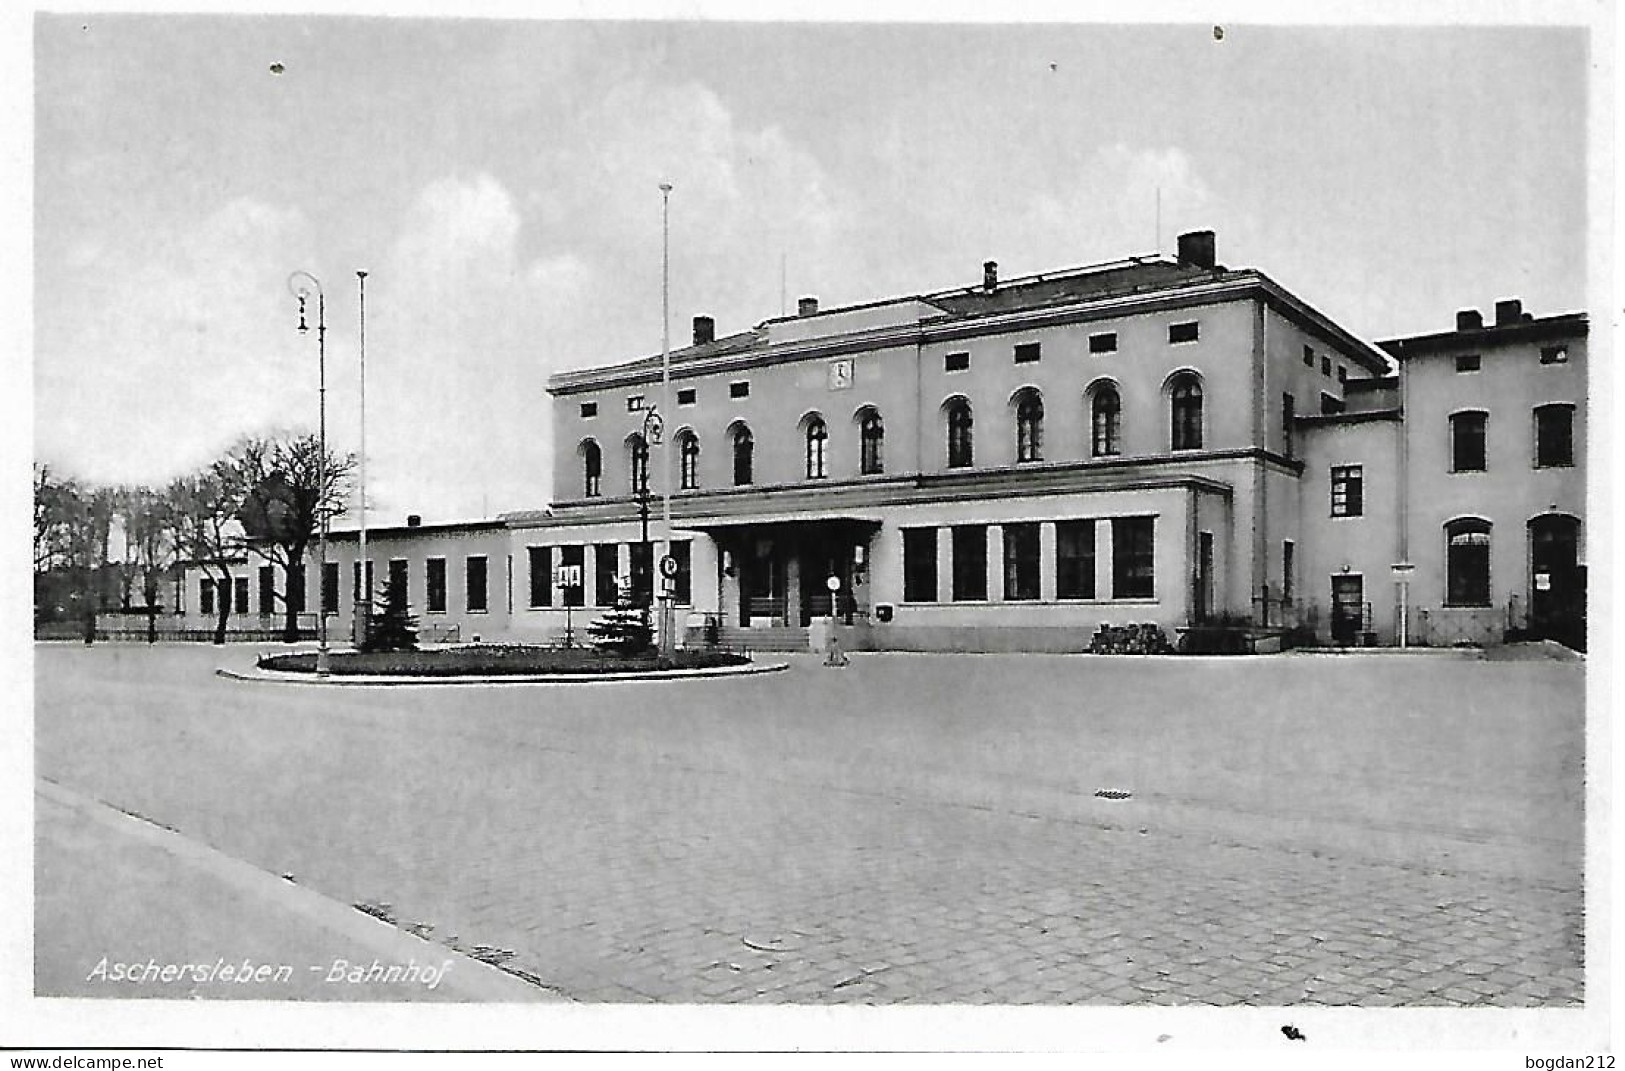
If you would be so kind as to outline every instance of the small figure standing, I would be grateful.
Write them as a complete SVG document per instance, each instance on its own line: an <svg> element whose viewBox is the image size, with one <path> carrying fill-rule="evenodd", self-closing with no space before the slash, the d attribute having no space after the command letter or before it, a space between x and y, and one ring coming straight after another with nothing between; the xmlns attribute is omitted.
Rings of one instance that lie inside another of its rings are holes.
<svg viewBox="0 0 1625 1071"><path fill-rule="evenodd" d="M828 667L845 667L849 661L841 647L839 639L832 628L829 637L828 652L824 665Z"/></svg>

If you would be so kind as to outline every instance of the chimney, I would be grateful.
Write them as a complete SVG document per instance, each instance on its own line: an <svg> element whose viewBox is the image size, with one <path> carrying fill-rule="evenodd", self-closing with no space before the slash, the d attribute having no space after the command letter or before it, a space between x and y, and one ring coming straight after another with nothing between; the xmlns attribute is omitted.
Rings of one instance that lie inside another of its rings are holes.
<svg viewBox="0 0 1625 1071"><path fill-rule="evenodd" d="M714 321L712 317L700 315L695 315L692 322L693 330L693 344L697 346L706 344L714 341Z"/></svg>
<svg viewBox="0 0 1625 1071"><path fill-rule="evenodd" d="M1522 314L1521 300L1517 299L1498 300L1495 304L1495 323L1497 327L1513 324L1520 321Z"/></svg>
<svg viewBox="0 0 1625 1071"><path fill-rule="evenodd" d="M1456 312L1456 331L1463 331L1475 330L1483 327L1482 315L1478 309L1464 309Z"/></svg>
<svg viewBox="0 0 1625 1071"><path fill-rule="evenodd" d="M983 270L983 290L990 293L997 288L997 262L992 260L984 261Z"/></svg>
<svg viewBox="0 0 1625 1071"><path fill-rule="evenodd" d="M421 514L409 514L406 519L406 526L409 528L416 528L421 526L422 522Z"/></svg>
<svg viewBox="0 0 1625 1071"><path fill-rule="evenodd" d="M818 312L819 308L818 298L811 296L803 297L798 300L798 315L803 317L814 315Z"/></svg>
<svg viewBox="0 0 1625 1071"><path fill-rule="evenodd" d="M1209 230L1189 232L1178 236L1177 259L1183 264L1205 269L1214 269L1216 265L1216 251L1215 232Z"/></svg>

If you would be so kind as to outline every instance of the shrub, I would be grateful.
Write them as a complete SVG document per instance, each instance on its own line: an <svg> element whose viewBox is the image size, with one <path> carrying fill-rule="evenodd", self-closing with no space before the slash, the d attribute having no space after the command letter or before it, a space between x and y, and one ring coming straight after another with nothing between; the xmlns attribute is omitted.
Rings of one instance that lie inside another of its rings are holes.
<svg viewBox="0 0 1625 1071"><path fill-rule="evenodd" d="M385 585L382 599L375 603L381 609L369 614L367 631L361 649L368 652L416 650L418 646L417 621L409 612L405 591L393 585Z"/></svg>
<svg viewBox="0 0 1625 1071"><path fill-rule="evenodd" d="M610 651L626 657L646 652L652 645L653 630L643 609L634 603L628 587L622 587L617 595L616 605L586 627L592 645L600 650Z"/></svg>

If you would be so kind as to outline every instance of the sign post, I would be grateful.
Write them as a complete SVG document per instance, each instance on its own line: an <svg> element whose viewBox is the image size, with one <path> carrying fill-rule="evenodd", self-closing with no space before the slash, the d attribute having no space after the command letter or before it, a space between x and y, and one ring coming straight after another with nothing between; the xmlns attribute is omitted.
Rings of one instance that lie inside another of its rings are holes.
<svg viewBox="0 0 1625 1071"><path fill-rule="evenodd" d="M673 600L674 582L680 568L676 558L668 553L661 557L658 568L661 577L659 650L661 658L669 658L673 655L675 646Z"/></svg>
<svg viewBox="0 0 1625 1071"><path fill-rule="evenodd" d="M555 576L557 586L562 590L566 611L566 627L565 645L568 649L573 646L573 603L574 593L580 590L582 580L581 575L582 567L578 565L562 565L557 568Z"/></svg>
<svg viewBox="0 0 1625 1071"><path fill-rule="evenodd" d="M1406 649L1408 645L1408 592L1410 578L1415 568L1414 564L1409 562L1399 562L1392 565L1392 575L1398 586L1398 619L1397 638L1400 649Z"/></svg>

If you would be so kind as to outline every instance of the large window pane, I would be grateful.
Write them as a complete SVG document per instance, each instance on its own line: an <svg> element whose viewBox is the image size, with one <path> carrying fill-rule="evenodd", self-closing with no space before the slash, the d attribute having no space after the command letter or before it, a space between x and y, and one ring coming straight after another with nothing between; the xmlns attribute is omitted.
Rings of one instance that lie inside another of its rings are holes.
<svg viewBox="0 0 1625 1071"><path fill-rule="evenodd" d="M1095 522L1091 520L1057 521L1056 528L1056 596L1062 599L1095 599Z"/></svg>
<svg viewBox="0 0 1625 1071"><path fill-rule="evenodd" d="M903 530L904 588L904 602L937 602L938 536L936 528L912 528Z"/></svg>
<svg viewBox="0 0 1625 1071"><path fill-rule="evenodd" d="M1003 525L1004 559L1004 599L1012 601L1038 600L1040 592L1039 571L1039 526L1034 522Z"/></svg>
<svg viewBox="0 0 1625 1071"><path fill-rule="evenodd" d="M1154 519L1150 517L1113 518L1113 599L1148 599L1154 597Z"/></svg>
<svg viewBox="0 0 1625 1071"><path fill-rule="evenodd" d="M987 599L987 531L984 525L965 525L952 528L952 543L953 597L955 601L982 601Z"/></svg>

